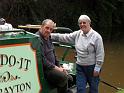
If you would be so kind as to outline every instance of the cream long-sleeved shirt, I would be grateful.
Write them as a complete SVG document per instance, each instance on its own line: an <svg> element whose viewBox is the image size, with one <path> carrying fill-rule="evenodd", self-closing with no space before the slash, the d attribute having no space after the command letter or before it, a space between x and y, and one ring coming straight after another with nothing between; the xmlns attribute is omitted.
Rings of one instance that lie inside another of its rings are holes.
<svg viewBox="0 0 124 93"><path fill-rule="evenodd" d="M87 65L91 65L95 64L95 69L96 71L100 71L101 68L104 61L104 50L103 41L101 35L95 31L91 28L91 30L86 34L82 33L84 32L80 30L76 31L72 32L74 33L66 34L52 33L51 36L52 39L58 41L68 43L74 44L75 46L75 47L77 54L77 59L76 63L83 66Z"/></svg>

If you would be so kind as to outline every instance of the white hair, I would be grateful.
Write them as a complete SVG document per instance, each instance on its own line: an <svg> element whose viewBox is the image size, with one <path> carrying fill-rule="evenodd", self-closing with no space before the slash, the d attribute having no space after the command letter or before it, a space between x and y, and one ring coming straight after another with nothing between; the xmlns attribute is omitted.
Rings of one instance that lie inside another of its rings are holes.
<svg viewBox="0 0 124 93"><path fill-rule="evenodd" d="M91 23L91 19L86 15L81 15L78 20L78 23L81 23L79 22L85 20Z"/></svg>

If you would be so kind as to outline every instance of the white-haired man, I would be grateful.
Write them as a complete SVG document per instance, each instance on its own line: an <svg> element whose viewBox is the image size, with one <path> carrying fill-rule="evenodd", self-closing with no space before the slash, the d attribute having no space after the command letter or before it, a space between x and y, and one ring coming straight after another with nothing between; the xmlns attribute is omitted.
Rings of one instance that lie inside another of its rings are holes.
<svg viewBox="0 0 124 93"><path fill-rule="evenodd" d="M77 89L77 93L86 93L86 88L87 82L89 85L89 93L98 93L99 76L101 68L103 64L104 60L104 50L103 41L101 35L94 30L92 29L91 24L91 19L86 15L81 15L78 20L78 22L80 29L77 31L72 32L74 33L67 34L63 34L55 33L51 34L52 39L55 40L68 43L71 43L75 45L76 52L77 52L76 69L76 79Z"/></svg>

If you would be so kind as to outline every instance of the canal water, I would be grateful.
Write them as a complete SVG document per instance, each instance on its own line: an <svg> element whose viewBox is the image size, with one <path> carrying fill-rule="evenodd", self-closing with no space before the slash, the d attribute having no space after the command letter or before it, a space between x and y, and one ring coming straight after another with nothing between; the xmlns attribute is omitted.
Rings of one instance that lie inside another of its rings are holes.
<svg viewBox="0 0 124 93"><path fill-rule="evenodd" d="M100 78L104 81L110 84L111 85L116 86L114 87L124 88L124 59L123 61L124 55L124 45L123 41L122 43L117 43L113 42L115 43L104 43L105 49L105 59L103 67L101 73ZM99 93L116 93L117 91L117 90L105 84L101 83L100 82L99 89ZM70 50L68 56L66 56L65 60L73 62L75 62L75 57L74 59L75 53L73 50ZM64 48L56 48L56 52L59 59L62 58L62 54L64 53Z"/></svg>
<svg viewBox="0 0 124 93"><path fill-rule="evenodd" d="M115 42L113 43L107 43L103 44L105 45L105 62L103 66L103 68L101 74L101 79L102 79L108 83L116 87L124 88L124 58L123 60L124 56L124 42L119 43L115 43ZM98 93L115 93L116 91L116 90L104 84L100 83L100 87L99 88L100 92Z"/></svg>

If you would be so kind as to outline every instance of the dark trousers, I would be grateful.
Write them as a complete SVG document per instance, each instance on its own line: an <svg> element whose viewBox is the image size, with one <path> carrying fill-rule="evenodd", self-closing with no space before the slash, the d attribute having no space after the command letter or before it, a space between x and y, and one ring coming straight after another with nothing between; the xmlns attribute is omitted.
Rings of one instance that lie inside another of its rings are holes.
<svg viewBox="0 0 124 93"><path fill-rule="evenodd" d="M63 72L57 71L59 70L52 69L50 70L45 71L45 76L46 78L50 84L55 86L56 88L57 86L58 92L59 93L66 93L67 89L67 85L68 79L67 75Z"/></svg>

